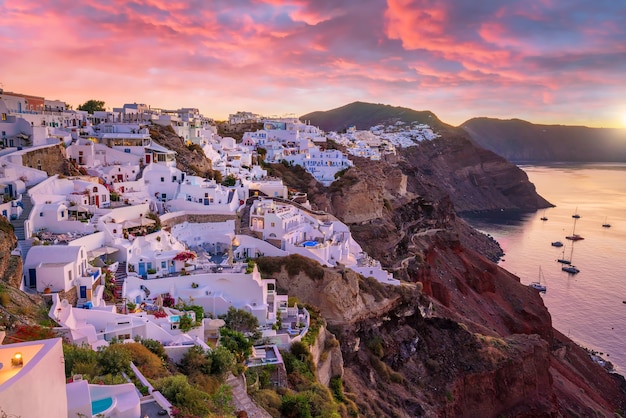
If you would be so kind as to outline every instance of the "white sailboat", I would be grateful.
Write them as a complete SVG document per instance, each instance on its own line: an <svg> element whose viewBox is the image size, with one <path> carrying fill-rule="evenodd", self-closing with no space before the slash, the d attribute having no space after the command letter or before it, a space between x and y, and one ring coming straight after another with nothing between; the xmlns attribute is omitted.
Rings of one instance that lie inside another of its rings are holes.
<svg viewBox="0 0 626 418"><path fill-rule="evenodd" d="M541 265L539 268L539 272L538 281L532 282L528 286L542 293L545 293L547 289L546 285L542 284L542 282L546 282L542 272Z"/></svg>

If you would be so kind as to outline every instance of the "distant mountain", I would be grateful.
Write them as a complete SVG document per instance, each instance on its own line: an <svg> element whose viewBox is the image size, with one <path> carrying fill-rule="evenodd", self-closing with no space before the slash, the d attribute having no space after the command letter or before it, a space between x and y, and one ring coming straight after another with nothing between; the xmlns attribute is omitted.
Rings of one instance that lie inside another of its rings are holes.
<svg viewBox="0 0 626 418"><path fill-rule="evenodd" d="M496 153L510 161L555 162L626 162L626 129L592 128L580 126L546 125L540 125L517 119L505 120L486 118L473 118L464 123L460 126L469 133L472 139L480 146Z"/></svg>
<svg viewBox="0 0 626 418"><path fill-rule="evenodd" d="M301 116L299 120L306 121L310 121L311 125L317 126L326 131L341 131L353 125L358 129L363 130L381 124L389 125L399 121L406 123L417 122L424 123L434 128L453 128L443 123L431 111L418 111L402 107L396 107L388 105L359 102L355 102L335 109L324 111L317 111Z"/></svg>

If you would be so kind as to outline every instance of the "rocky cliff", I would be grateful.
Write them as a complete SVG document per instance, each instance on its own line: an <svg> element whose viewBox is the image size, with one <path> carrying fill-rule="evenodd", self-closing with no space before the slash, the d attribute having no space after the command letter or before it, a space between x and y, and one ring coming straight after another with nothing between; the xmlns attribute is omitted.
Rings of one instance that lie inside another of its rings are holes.
<svg viewBox="0 0 626 418"><path fill-rule="evenodd" d="M183 138L177 135L171 126L162 126L157 124L149 125L149 130L151 138L154 142L171 150L176 151L176 159L177 167L186 173L203 177L208 176L213 177L212 163L206 156L199 145L194 145L188 146L185 142Z"/></svg>
<svg viewBox="0 0 626 418"><path fill-rule="evenodd" d="M328 188L317 186L302 174L295 176L288 167L274 170L307 191L315 207L329 211L349 225L355 238L365 250L407 283L394 288L358 276L340 267L311 274L312 266L290 274L287 260L283 269L259 267L278 279L279 286L303 301L318 306L341 345L344 365L344 383L362 416L435 417L517 417L608 416L626 409L626 393L623 378L609 373L590 359L586 352L552 328L550 315L537 291L521 284L520 279L493 263L500 253L497 243L469 227L457 213L487 210L535 210L550 204L538 195L521 170L489 151L477 147L465 136L451 130L440 138L404 150L396 157L377 162L355 158L356 164Z"/></svg>
<svg viewBox="0 0 626 418"><path fill-rule="evenodd" d="M495 265L475 251L463 247L453 232L454 223L448 229L414 236L415 253L422 256L412 258L405 267L408 283L396 287L365 278L341 267L325 268L312 266L297 256L259 259L259 269L276 278L280 288L304 302L316 305L340 343L343 360L343 379L349 398L356 403L362 416L433 417L512 417L609 416L626 408L626 392L623 378L608 373L570 340L552 329L550 316L537 292L520 283L518 278ZM324 366L326 379L330 366Z"/></svg>

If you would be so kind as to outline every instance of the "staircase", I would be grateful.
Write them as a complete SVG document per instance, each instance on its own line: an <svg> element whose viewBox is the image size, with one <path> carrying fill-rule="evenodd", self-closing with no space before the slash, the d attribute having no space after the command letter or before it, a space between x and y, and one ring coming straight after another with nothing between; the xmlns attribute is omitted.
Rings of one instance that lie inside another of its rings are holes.
<svg viewBox="0 0 626 418"><path fill-rule="evenodd" d="M21 214L18 218L9 220L13 226L15 234L19 242L20 241L26 240L24 226L24 221L28 219L33 206L30 197L26 191L22 195L22 206L23 210ZM22 255L25 257L25 254Z"/></svg>
<svg viewBox="0 0 626 418"><path fill-rule="evenodd" d="M127 263L124 261L119 263L119 265L115 273L114 279L115 281L115 286L114 295L116 300L122 300L122 295L123 285L127 276Z"/></svg>
<svg viewBox="0 0 626 418"><path fill-rule="evenodd" d="M18 247L21 253L22 261L26 259L26 255L32 246L33 241L31 237L26 237L24 223L28 218L33 207L30 197L26 190L22 195L22 207L23 211L19 217L15 219L11 219L10 222L14 229L14 233L18 241Z"/></svg>

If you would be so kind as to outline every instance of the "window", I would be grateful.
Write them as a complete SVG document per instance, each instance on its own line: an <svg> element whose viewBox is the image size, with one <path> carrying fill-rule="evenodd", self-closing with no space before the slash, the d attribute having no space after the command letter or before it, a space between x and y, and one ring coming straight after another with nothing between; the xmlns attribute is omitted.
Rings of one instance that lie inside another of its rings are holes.
<svg viewBox="0 0 626 418"><path fill-rule="evenodd" d="M42 212L40 212L39 216L42 217L44 216L44 213Z"/></svg>
<svg viewBox="0 0 626 418"><path fill-rule="evenodd" d="M1 119L2 121L6 121L7 119L7 115L6 113L2 113L2 117ZM4 131L3 134L4 136Z"/></svg>
<svg viewBox="0 0 626 418"><path fill-rule="evenodd" d="M61 211L61 218L64 218L65 212L66 211Z"/></svg>
<svg viewBox="0 0 626 418"><path fill-rule="evenodd" d="M271 222L271 227L274 227L275 225L275 223L273 222Z"/></svg>
<svg viewBox="0 0 626 418"><path fill-rule="evenodd" d="M176 182L177 180L177 176L172 176L172 182Z"/></svg>
<svg viewBox="0 0 626 418"><path fill-rule="evenodd" d="M167 267L166 262L167 261L162 261L161 264L161 268L164 269Z"/></svg>
<svg viewBox="0 0 626 418"><path fill-rule="evenodd" d="M164 182L164 177L161 177L160 180L162 182Z"/></svg>

